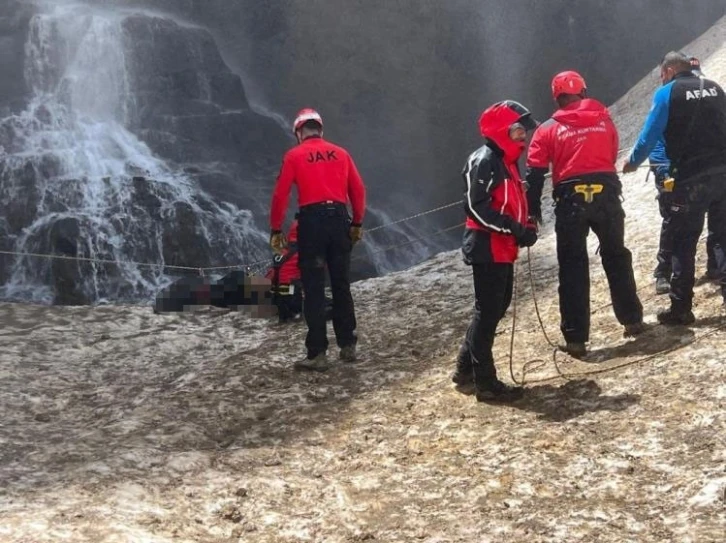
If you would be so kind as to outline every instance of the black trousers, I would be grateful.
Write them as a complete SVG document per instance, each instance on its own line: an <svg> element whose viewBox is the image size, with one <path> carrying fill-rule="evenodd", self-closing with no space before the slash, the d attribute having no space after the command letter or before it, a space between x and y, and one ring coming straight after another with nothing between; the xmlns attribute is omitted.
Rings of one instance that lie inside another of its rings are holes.
<svg viewBox="0 0 726 543"><path fill-rule="evenodd" d="M656 187L658 191L658 197L659 209L662 221L657 259L658 263L654 272L654 278L665 278L670 281L672 274L673 235L671 223L671 215L670 208L672 201L672 193L663 191L664 176L656 175ZM724 252L722 247L716 240L718 210L709 208L707 215L707 273L710 275L719 273L721 263L724 258Z"/></svg>
<svg viewBox="0 0 726 543"><path fill-rule="evenodd" d="M504 316L512 300L513 280L513 264L488 263L488 264L472 264L475 298L474 315L459 353L458 364L461 369L473 368L474 377L477 384L483 384L496 380L497 376L492 351L496 329L499 322Z"/></svg>
<svg viewBox="0 0 726 543"><path fill-rule="evenodd" d="M274 298L275 303L278 309L279 322L283 323L291 320L303 311L303 294L301 281L295 281L290 284L294 289L293 294L276 294Z"/></svg>
<svg viewBox="0 0 726 543"><path fill-rule="evenodd" d="M709 209L707 216L707 240L706 244L707 250L707 273L715 275L719 274L726 255L724 251L724 246L717 241L717 232L718 228L717 224L718 210Z"/></svg>
<svg viewBox="0 0 726 543"><path fill-rule="evenodd" d="M599 250L607 278L616 318L622 325L633 324L643 320L643 308L637 294L630 251L624 246L624 215L618 190L606 184L601 193L593 195L591 203L585 202L585 195L574 192L575 183L557 187L555 212L556 222L557 253L559 266L559 296L562 334L567 342L583 343L589 341L590 317L590 290L589 259L587 249L587 238L591 228L600 242Z"/></svg>
<svg viewBox="0 0 726 543"><path fill-rule="evenodd" d="M677 181L672 197L670 208L671 226L673 233L673 275L671 281L671 300L672 310L677 313L686 312L692 310L693 288L695 281L695 258L698 241L702 232L706 213L712 218L711 225L714 229L714 242L726 248L726 173L699 178L693 181ZM726 262L722 259L718 264L721 277L721 289L726 301Z"/></svg>
<svg viewBox="0 0 726 543"><path fill-rule="evenodd" d="M659 211L662 218L661 228L659 242L659 249L657 255L657 265L654 273L654 277L659 278L665 278L670 281L672 274L673 235L671 225L670 208L672 192L664 192L663 185L666 176L656 174L656 187L658 191L658 197Z"/></svg>
<svg viewBox="0 0 726 543"><path fill-rule="evenodd" d="M306 341L307 355L310 360L328 349L326 318L325 275L326 265L329 274L333 300L333 326L338 346L342 348L357 343L355 331L357 325L353 301L350 289L350 262L352 243L349 233L350 221L346 206L342 204L316 204L301 208L299 215L298 235L299 264L304 292L303 310L308 329Z"/></svg>

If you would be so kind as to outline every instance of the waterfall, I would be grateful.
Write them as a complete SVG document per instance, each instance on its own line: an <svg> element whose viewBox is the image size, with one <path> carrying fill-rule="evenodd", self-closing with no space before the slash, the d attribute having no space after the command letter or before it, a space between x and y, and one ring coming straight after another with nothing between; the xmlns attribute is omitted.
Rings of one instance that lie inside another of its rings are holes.
<svg viewBox="0 0 726 543"><path fill-rule="evenodd" d="M28 98L25 109L0 120L0 250L28 256L0 256L0 294L2 298L45 303L82 303L147 300L184 272L173 266L195 268L241 265L270 258L265 220L274 178L291 138L287 119L247 100L241 79L226 66L209 31L152 11L111 6L97 7L71 0L36 0L37 10L29 22L23 62ZM421 233L419 224L403 224L368 235L354 262L357 277L385 273L405 267L430 255L437 242L408 243ZM383 210L368 207L367 228L392 221ZM37 255L65 255L70 259L53 259Z"/></svg>
<svg viewBox="0 0 726 543"><path fill-rule="evenodd" d="M48 3L31 19L25 51L25 78L32 94L26 111L0 120L0 204L6 211L3 226L15 252L26 253L63 253L72 256L118 261L118 265L79 262L69 263L34 257L16 258L12 263L7 283L2 290L2 296L50 303L59 284L58 274L70 274L78 293L89 300L145 298L153 294L172 280L162 267L141 267L132 261L200 266L256 261L266 257L267 234L255 227L251 212L229 203L219 204L202 191L190 177L159 159L128 127L136 99L131 91L125 45L124 15L110 11L94 11L83 5Z"/></svg>

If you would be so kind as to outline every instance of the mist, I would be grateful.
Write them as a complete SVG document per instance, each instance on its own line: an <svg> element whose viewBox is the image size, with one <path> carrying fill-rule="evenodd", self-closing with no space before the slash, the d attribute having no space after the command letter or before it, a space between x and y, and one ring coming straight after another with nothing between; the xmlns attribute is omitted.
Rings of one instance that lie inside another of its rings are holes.
<svg viewBox="0 0 726 543"><path fill-rule="evenodd" d="M457 199L461 193L460 171L468 152L480 142L477 124L479 113L494 101L509 98L523 102L540 120L549 117L553 108L549 87L552 75L564 69L578 69L586 78L592 96L611 104L658 63L667 50L682 47L710 27L726 10L724 1L642 0L638 1L508 0L396 0L285 0L229 2L218 0L207 2L189 2L178 12L212 27L232 68L244 74L251 99L289 118L303 105L317 106L325 117L327 137L349 147L369 184L373 201L392 201L398 209L388 211L398 216Z"/></svg>

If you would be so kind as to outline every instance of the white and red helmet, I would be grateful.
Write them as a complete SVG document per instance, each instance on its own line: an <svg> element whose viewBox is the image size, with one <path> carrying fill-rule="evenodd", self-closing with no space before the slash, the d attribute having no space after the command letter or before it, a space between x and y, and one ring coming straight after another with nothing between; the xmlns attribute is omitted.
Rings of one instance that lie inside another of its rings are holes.
<svg viewBox="0 0 726 543"><path fill-rule="evenodd" d="M562 94L570 94L577 95L587 89L586 83L583 77L578 73L574 71L565 71L556 75L553 79L551 84L553 97L555 100Z"/></svg>
<svg viewBox="0 0 726 543"><path fill-rule="evenodd" d="M299 111L293 123L293 133L297 132L306 122L310 121L314 121L318 123L322 129L323 125L322 118L319 113L315 110L311 108L305 108Z"/></svg>

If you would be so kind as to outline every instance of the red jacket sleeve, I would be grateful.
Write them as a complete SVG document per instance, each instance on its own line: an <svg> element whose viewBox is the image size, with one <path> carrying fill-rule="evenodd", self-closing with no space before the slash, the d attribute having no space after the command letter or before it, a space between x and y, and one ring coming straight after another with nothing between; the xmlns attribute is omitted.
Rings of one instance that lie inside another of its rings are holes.
<svg viewBox="0 0 726 543"><path fill-rule="evenodd" d="M348 178L348 197L351 203L353 215L352 220L352 224L362 224L365 213L366 205L366 190L361 177L352 158L348 156L349 165Z"/></svg>
<svg viewBox="0 0 726 543"><path fill-rule="evenodd" d="M532 168L544 168L548 169L551 161L548 138L548 133L549 131L546 126L540 126L534 133L528 149L527 160L527 167Z"/></svg>
<svg viewBox="0 0 726 543"><path fill-rule="evenodd" d="M619 147L619 136L616 125L611 121L610 124L610 129L612 130L613 150L613 162L617 168L617 163Z"/></svg>
<svg viewBox="0 0 726 543"><path fill-rule="evenodd" d="M282 166L276 182L272 197L270 217L270 225L272 231L281 230L287 210L291 188L295 178L294 166L289 154L286 154L283 160Z"/></svg>

